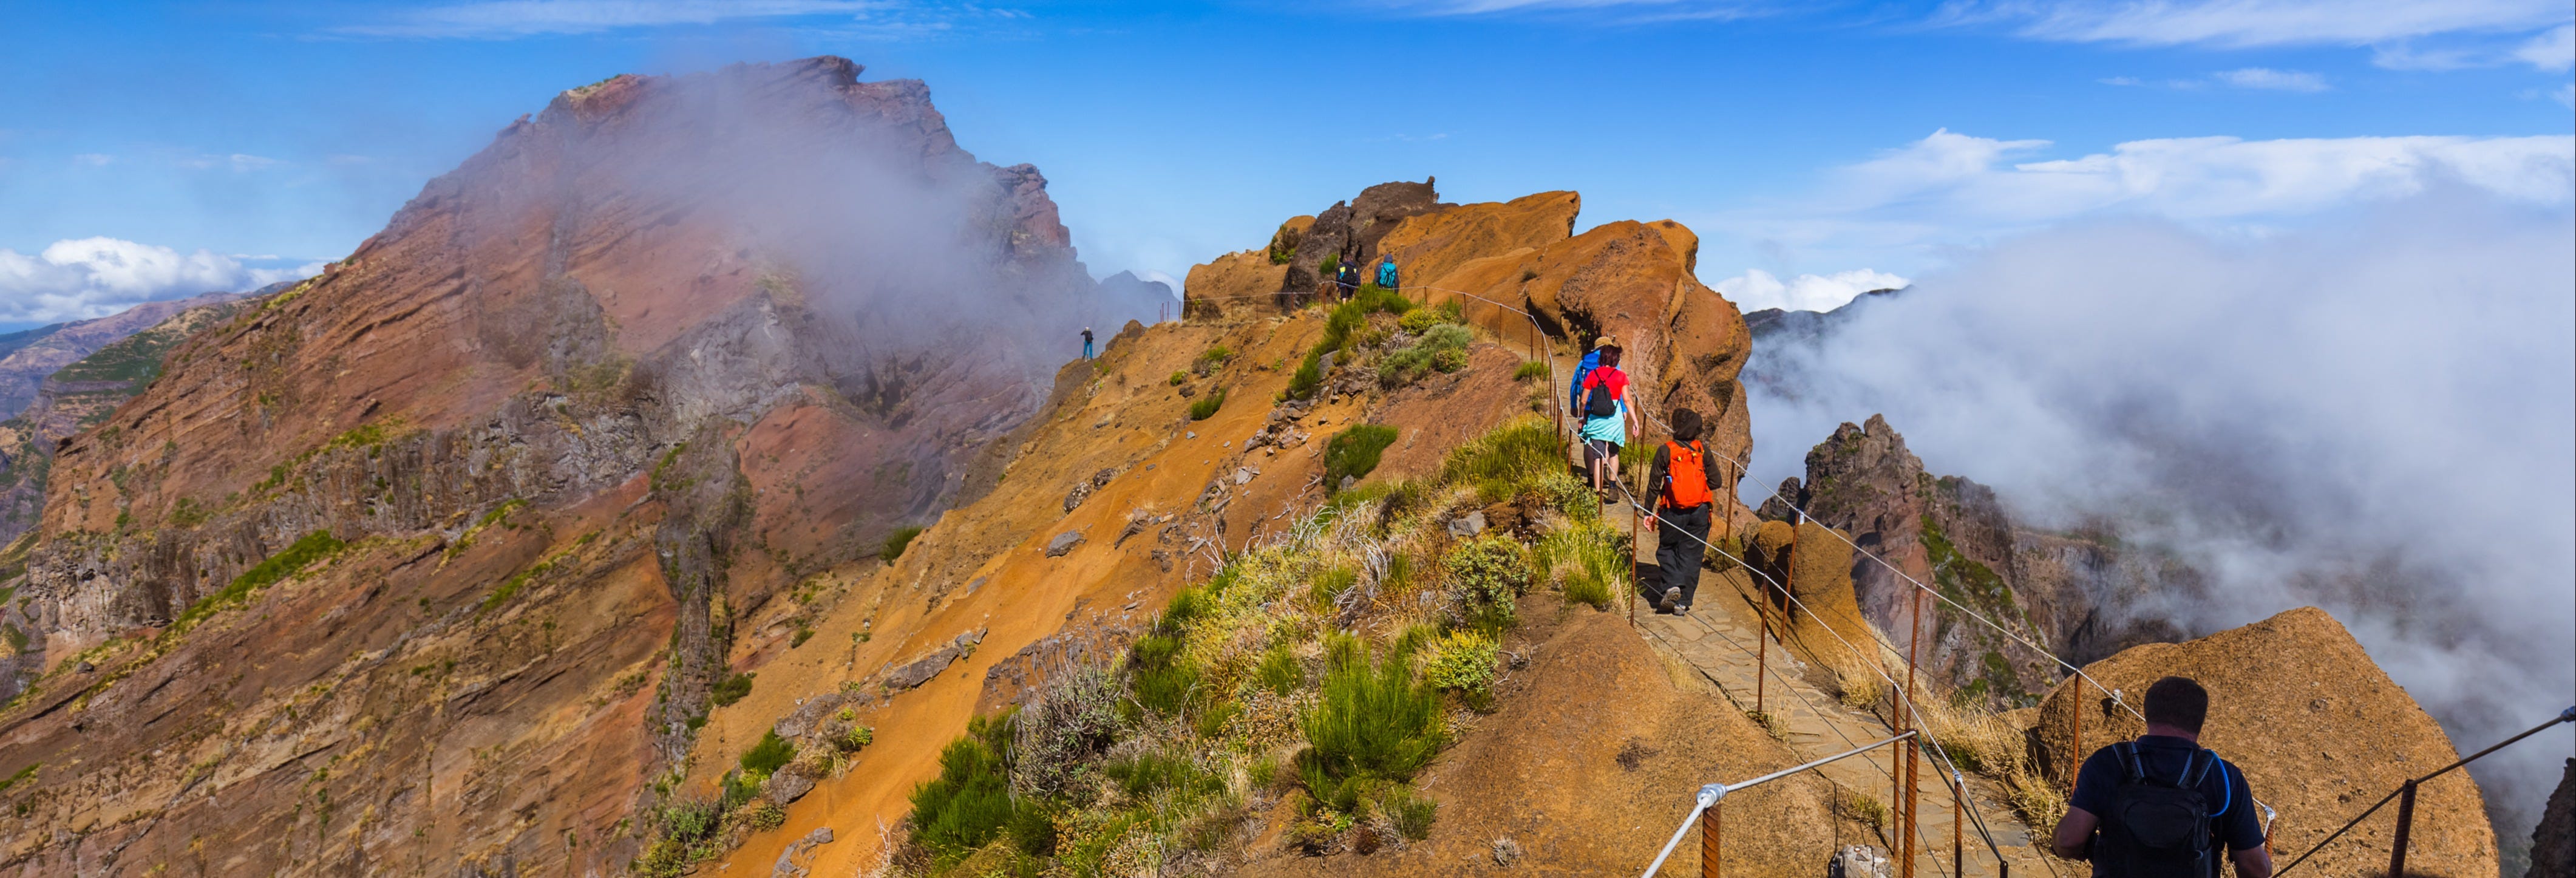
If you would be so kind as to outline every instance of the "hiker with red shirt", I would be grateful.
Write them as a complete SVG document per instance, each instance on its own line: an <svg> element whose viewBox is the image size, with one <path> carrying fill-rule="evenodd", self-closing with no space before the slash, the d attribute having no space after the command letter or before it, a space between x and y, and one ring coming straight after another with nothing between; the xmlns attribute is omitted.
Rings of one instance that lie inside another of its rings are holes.
<svg viewBox="0 0 2576 878"><path fill-rule="evenodd" d="M1692 409L1678 408L1671 415L1672 439L1655 451L1647 484L1654 493L1656 509L1647 526L1657 531L1657 560L1661 576L1655 604L1659 611L1686 616L1695 594L1706 540L1711 529L1716 487L1720 484L1716 462L1700 439L1703 427L1701 416Z"/></svg>
<svg viewBox="0 0 2576 878"><path fill-rule="evenodd" d="M1616 502L1613 494L1605 488L1618 483L1618 464L1621 447L1634 427L1637 417L1627 398L1628 377L1619 367L1622 351L1614 339L1605 336L1598 366L1586 375L1581 386L1581 414L1584 418L1577 435L1584 445L1586 462L1596 491L1600 492L1604 505Z"/></svg>

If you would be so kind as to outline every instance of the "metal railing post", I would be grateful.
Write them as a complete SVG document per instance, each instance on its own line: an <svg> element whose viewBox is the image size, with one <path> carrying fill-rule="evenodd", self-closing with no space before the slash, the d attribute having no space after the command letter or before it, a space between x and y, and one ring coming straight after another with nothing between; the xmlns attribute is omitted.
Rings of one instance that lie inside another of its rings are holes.
<svg viewBox="0 0 2576 878"><path fill-rule="evenodd" d="M2070 793L2074 788L2084 756L2082 749L2083 713L2083 691L2085 678L2080 673L2074 680L2074 696L2072 700L2073 714L2073 726L2067 777L2066 780Z"/></svg>
<svg viewBox="0 0 2576 878"><path fill-rule="evenodd" d="M1722 801L1711 805L1702 815L1702 827L1701 878L1719 878L1722 868L1721 849Z"/></svg>
<svg viewBox="0 0 2576 878"><path fill-rule="evenodd" d="M1954 772L1950 777L1954 809L1953 820L1953 863L1952 878L1964 878L1964 834L1963 829L1964 819L1963 810L1964 788L1963 779Z"/></svg>
<svg viewBox="0 0 2576 878"><path fill-rule="evenodd" d="M1905 764L1904 779L1906 788L1903 809L1905 831L1902 846L1904 858L1900 873L1901 878L1914 878L1916 868L1918 825L1917 816L1920 737L1908 739L1901 749Z"/></svg>
<svg viewBox="0 0 2576 878"><path fill-rule="evenodd" d="M2415 780L2409 780L2403 785L2400 797L2396 828L2387 878L2403 878L2407 851L2409 844L2414 806L2419 782Z"/></svg>

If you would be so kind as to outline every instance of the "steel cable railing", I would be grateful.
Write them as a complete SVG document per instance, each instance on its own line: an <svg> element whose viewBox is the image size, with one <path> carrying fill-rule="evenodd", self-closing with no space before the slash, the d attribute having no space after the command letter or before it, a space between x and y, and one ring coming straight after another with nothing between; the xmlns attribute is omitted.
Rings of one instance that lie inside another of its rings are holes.
<svg viewBox="0 0 2576 878"><path fill-rule="evenodd" d="M2274 873L2275 878L2284 876L2393 800L2403 799L2392 844L2391 861L2385 874L2389 876L2403 876L2408 847L2415 795L2420 785L2559 724L2576 722L2576 707L2568 707L2556 717L2425 775L2410 779Z"/></svg>
<svg viewBox="0 0 2576 878"><path fill-rule="evenodd" d="M1908 730L1889 738L1823 758L1731 785L1715 782L1702 786L1695 797L1695 806L1644 873L1644 878L1651 878L1660 870L1694 823L1702 821L1703 815L1712 813L1728 794L1809 770L1881 747L1917 738L1917 732ZM1712 870L1717 834L1712 827L1703 826L1703 875L1716 875Z"/></svg>
<svg viewBox="0 0 2576 878"><path fill-rule="evenodd" d="M1875 652L1865 653L1842 636L1818 614L1796 599L1786 586L1746 561L1694 534L1682 531L1706 549L1730 560L1779 591L1792 605L1818 620L1819 625L1856 657L1869 657L1863 662L1889 686L1891 693L1903 691L1907 695L1900 700L1913 721L1913 728L1920 729L1929 726L1915 706L1909 689L1899 686L1876 658L1880 654ZM1980 813L1975 820L1982 841L2000 865L2006 862ZM1931 750L1934 761L1954 777L1961 776L1958 768L1941 747L1936 746ZM1654 515L1651 510L1639 503L1623 482L1618 486L1633 514ZM1976 812L1964 799L1965 791L1963 785L1953 788L1953 794L1965 811ZM1893 650L1893 644L1873 640L1873 644ZM2009 869L1999 865L1999 871Z"/></svg>

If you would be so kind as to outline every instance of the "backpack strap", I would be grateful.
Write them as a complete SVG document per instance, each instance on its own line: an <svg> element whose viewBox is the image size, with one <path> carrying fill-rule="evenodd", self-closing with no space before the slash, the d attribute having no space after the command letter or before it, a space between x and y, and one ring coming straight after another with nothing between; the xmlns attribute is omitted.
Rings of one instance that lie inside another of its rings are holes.
<svg viewBox="0 0 2576 878"><path fill-rule="evenodd" d="M2119 742L2112 746L2113 753L2126 774L2128 781L2133 783L2143 781L2145 777L2142 761L2139 759L2133 742Z"/></svg>
<svg viewBox="0 0 2576 878"><path fill-rule="evenodd" d="M2211 768L2219 762L2219 758L2214 752L2204 749L2197 749L2187 761L2184 773L2178 780L2179 785L2186 789L2197 789L2200 783L2207 775Z"/></svg>

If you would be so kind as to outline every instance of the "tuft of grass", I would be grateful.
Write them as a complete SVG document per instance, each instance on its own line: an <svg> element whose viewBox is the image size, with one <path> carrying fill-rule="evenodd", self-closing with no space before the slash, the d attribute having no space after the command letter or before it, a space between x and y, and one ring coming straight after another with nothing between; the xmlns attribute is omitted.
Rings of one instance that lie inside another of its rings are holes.
<svg viewBox="0 0 2576 878"><path fill-rule="evenodd" d="M1549 364L1541 360L1530 360L1522 363L1515 369L1513 376L1514 380L1524 381L1548 377L1551 370Z"/></svg>
<svg viewBox="0 0 2576 878"><path fill-rule="evenodd" d="M1890 814L1886 805L1869 795L1837 787L1833 807L1836 814L1862 823L1874 829L1884 830L1888 823Z"/></svg>
<svg viewBox="0 0 2576 878"><path fill-rule="evenodd" d="M1227 390L1220 388L1193 402L1188 408L1190 419L1194 421L1206 420L1217 412L1225 402Z"/></svg>
<svg viewBox="0 0 2576 878"><path fill-rule="evenodd" d="M1629 586L1633 573L1628 537L1598 520L1597 513L1594 518L1554 532L1543 538L1537 554L1547 562L1548 574L1560 577L1565 602L1586 604L1600 610L1609 610L1613 597ZM1584 506L1591 506L1588 493Z"/></svg>
<svg viewBox="0 0 2576 878"><path fill-rule="evenodd" d="M260 562L237 576L225 588L194 603L176 617L169 628L174 631L185 631L226 606L241 603L258 590L300 573L308 567L343 550L348 545L325 530L316 530L301 537L284 550Z"/></svg>
<svg viewBox="0 0 2576 878"><path fill-rule="evenodd" d="M1190 375L1186 370L1172 372L1168 380L1169 384L1173 386L1178 386L1188 382Z"/></svg>
<svg viewBox="0 0 2576 878"><path fill-rule="evenodd" d="M1549 419L1526 414L1452 450L1443 465L1442 479L1448 483L1475 486L1481 499L1498 500L1537 486L1547 474L1567 469L1564 447Z"/></svg>
<svg viewBox="0 0 2576 878"><path fill-rule="evenodd" d="M1346 814L1357 811L1362 799L1376 785L1407 782L1432 758L1444 741L1436 691L1415 682L1409 657L1398 653L1373 662L1366 646L1349 637L1338 637L1333 645L1334 656L1319 701L1304 716L1302 725L1310 746L1297 757L1299 773L1314 801Z"/></svg>
<svg viewBox="0 0 2576 878"><path fill-rule="evenodd" d="M1470 331L1464 326L1453 323L1441 323L1429 327L1414 345L1387 355L1380 370L1381 384L1391 388L1411 383L1434 371L1445 374L1460 371L1467 365L1467 348L1472 339Z"/></svg>
<svg viewBox="0 0 2576 878"><path fill-rule="evenodd" d="M945 863L960 860L1007 834L1024 850L1035 852L1052 842L1052 828L1035 801L1015 800L1009 791L1007 759L1011 736L1009 714L977 717L969 721L968 733L951 742L940 754L941 774L917 786L910 796L915 839Z"/></svg>
<svg viewBox="0 0 2576 878"><path fill-rule="evenodd" d="M913 540L925 531L923 527L914 525L901 526L889 533L884 542L881 558L889 564L899 558Z"/></svg>
<svg viewBox="0 0 2576 878"><path fill-rule="evenodd" d="M749 694L752 690L755 673L749 672L742 672L730 676L716 683L710 690L710 701L716 706L730 706Z"/></svg>
<svg viewBox="0 0 2576 878"><path fill-rule="evenodd" d="M1287 644L1283 643L1275 646L1265 654L1255 674L1259 684L1273 693L1284 697L1292 694L1305 685L1306 677L1303 666L1288 649Z"/></svg>
<svg viewBox="0 0 2576 878"><path fill-rule="evenodd" d="M1327 443L1324 456L1325 466L1324 486L1328 493L1337 492L1343 477L1363 478L1375 469L1379 463L1384 449L1390 446L1401 435L1397 428L1375 424L1355 425L1334 435Z"/></svg>

